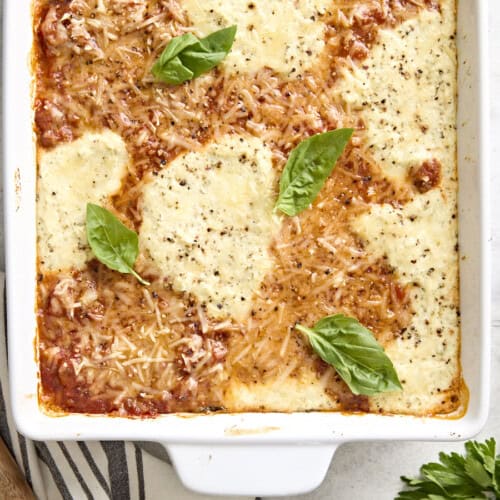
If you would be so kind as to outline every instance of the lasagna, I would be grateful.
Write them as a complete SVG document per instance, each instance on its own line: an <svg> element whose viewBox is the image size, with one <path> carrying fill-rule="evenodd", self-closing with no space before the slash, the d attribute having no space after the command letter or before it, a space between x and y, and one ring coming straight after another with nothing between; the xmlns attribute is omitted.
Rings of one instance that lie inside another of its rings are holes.
<svg viewBox="0 0 500 500"><path fill-rule="evenodd" d="M449 414L464 405L460 361L457 221L455 0L91 0L34 0L34 124L37 148L37 348L40 371L39 401L45 411L149 417L174 412L310 411L321 410L426 415ZM394 365L403 390L370 395L355 394L332 366L321 359L295 325L313 326L321 317L345 313L371 331ZM353 136L312 204L298 215L288 217L274 209L280 178L291 152L307 137L342 128L353 128ZM150 70L173 38L190 33L200 38L233 24L238 29L230 52L215 68L177 86L158 81ZM139 253L134 267L147 286L131 275L112 270L96 258L87 240L85 212L88 202L105 208L138 236Z"/></svg>

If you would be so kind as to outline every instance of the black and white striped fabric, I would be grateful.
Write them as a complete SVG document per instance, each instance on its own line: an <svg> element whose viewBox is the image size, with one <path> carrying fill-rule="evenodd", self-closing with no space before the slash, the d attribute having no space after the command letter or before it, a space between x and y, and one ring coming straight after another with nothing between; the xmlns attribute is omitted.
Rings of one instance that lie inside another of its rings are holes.
<svg viewBox="0 0 500 500"><path fill-rule="evenodd" d="M38 499L43 500L78 500L83 499L102 500L153 500L162 499L185 500L198 500L205 497L186 490L181 484L168 460L168 455L161 445L149 443L109 441L95 442L41 442L28 440L16 431L9 406L8 365L6 349L4 301L0 300L0 435L16 460ZM4 275L0 273L0 293L3 300Z"/></svg>

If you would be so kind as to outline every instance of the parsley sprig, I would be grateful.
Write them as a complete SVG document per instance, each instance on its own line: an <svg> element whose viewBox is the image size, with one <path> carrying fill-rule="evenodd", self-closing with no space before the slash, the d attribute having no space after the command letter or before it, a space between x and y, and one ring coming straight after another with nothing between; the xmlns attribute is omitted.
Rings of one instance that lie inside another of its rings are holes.
<svg viewBox="0 0 500 500"><path fill-rule="evenodd" d="M492 438L482 443L470 441L465 444L465 456L454 453L449 454L439 453L440 463L427 463L420 468L421 478L401 478L411 489L400 492L396 500L433 500L466 499L470 500L483 499L500 499L500 455L496 455L495 447L496 441Z"/></svg>

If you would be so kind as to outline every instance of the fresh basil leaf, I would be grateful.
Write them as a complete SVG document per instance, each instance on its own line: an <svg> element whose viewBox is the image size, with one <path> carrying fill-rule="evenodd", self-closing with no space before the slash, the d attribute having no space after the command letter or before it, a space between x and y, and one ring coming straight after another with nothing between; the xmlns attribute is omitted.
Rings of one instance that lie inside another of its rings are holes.
<svg viewBox="0 0 500 500"><path fill-rule="evenodd" d="M315 324L313 328L308 328L301 325L296 325L297 329L306 334L315 352L326 362L332 365L354 394L372 395L383 392L397 391L402 389L401 385L393 365L381 346L370 331L361 325L356 319L339 314L323 318Z"/></svg>
<svg viewBox="0 0 500 500"><path fill-rule="evenodd" d="M194 78L194 73L188 68L182 62L179 57L175 57L169 61L154 75L159 79L165 82L172 84L179 84Z"/></svg>
<svg viewBox="0 0 500 500"><path fill-rule="evenodd" d="M228 54L233 44L237 28L236 25L216 31L201 40L189 33L173 38L169 43L153 66L151 71L156 78L167 83L176 85L195 78L217 66Z"/></svg>
<svg viewBox="0 0 500 500"><path fill-rule="evenodd" d="M443 453L439 454L440 463L428 463L423 465L420 470L423 479L402 477L402 481L406 483L410 489L400 492L396 500L433 500L440 499L447 500L451 499L478 500L492 498L492 493L496 498L500 498L496 485L495 473L500 465L500 457L495 455L495 439L489 439L484 444L470 441L465 444L466 454L462 456L456 453L447 454Z"/></svg>
<svg viewBox="0 0 500 500"><path fill-rule="evenodd" d="M116 216L106 209L92 203L88 203L86 213L86 227L88 243L97 259L111 269L127 274L131 274L135 276L141 284L146 285L150 284L142 278L134 271L133 266L139 253L138 234L126 227Z"/></svg>
<svg viewBox="0 0 500 500"><path fill-rule="evenodd" d="M153 72L155 71L155 67L162 67L177 56L184 50L188 47L193 45L199 42L198 38L191 33L186 33L182 35L172 38L160 56L160 57L153 67Z"/></svg>
<svg viewBox="0 0 500 500"><path fill-rule="evenodd" d="M230 27L217 31L200 40L199 43L193 45L187 48L181 55L182 62L193 71L195 77L207 72L219 64L228 54L233 44L237 28L235 25Z"/></svg>
<svg viewBox="0 0 500 500"><path fill-rule="evenodd" d="M320 191L350 139L353 133L353 129L343 128L315 135L301 142L291 153L281 176L279 190L279 195L275 208L290 216L294 216L306 209L314 200Z"/></svg>

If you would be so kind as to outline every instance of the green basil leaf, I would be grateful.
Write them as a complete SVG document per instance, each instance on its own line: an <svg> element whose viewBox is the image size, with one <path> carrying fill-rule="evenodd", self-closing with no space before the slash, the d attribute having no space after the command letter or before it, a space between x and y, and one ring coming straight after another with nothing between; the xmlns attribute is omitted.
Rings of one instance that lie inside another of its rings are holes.
<svg viewBox="0 0 500 500"><path fill-rule="evenodd" d="M191 33L187 33L173 38L172 38L160 56L160 57L153 67L153 72L160 67L165 66L169 61L173 59L177 56L184 50L188 47L195 44L199 42L198 38Z"/></svg>
<svg viewBox="0 0 500 500"><path fill-rule="evenodd" d="M353 133L353 129L343 128L312 136L300 143L291 153L280 179L279 196L275 208L290 216L294 216L306 209L314 200L320 191L350 139Z"/></svg>
<svg viewBox="0 0 500 500"><path fill-rule="evenodd" d="M220 30L213 33L202 39L197 43L187 48L180 56L183 63L193 71L195 77L207 72L219 64L228 54L233 44L237 29L236 25Z"/></svg>
<svg viewBox="0 0 500 500"><path fill-rule="evenodd" d="M139 253L138 234L126 227L116 216L106 209L88 202L86 214L86 227L88 243L97 259L111 269L127 274L131 274L135 276L142 285L150 285L134 271L133 266Z"/></svg>
<svg viewBox="0 0 500 500"><path fill-rule="evenodd" d="M177 56L172 59L164 66L162 68L158 74L157 78L171 84L180 83L194 78L194 73L182 63L182 62Z"/></svg>
<svg viewBox="0 0 500 500"><path fill-rule="evenodd" d="M315 324L313 328L308 328L301 325L296 325L297 329L306 334L315 352L326 362L333 366L354 394L372 395L383 392L397 391L403 389L391 361L371 332L360 324L356 319L338 314L323 318Z"/></svg>
<svg viewBox="0 0 500 500"><path fill-rule="evenodd" d="M201 40L189 33L176 37L171 40L159 58L153 66L151 71L157 79L170 84L179 84L197 77L218 65L228 54L233 44L237 28L236 25L216 31Z"/></svg>

